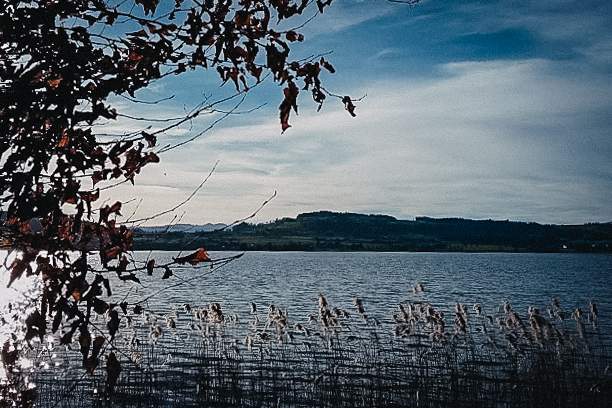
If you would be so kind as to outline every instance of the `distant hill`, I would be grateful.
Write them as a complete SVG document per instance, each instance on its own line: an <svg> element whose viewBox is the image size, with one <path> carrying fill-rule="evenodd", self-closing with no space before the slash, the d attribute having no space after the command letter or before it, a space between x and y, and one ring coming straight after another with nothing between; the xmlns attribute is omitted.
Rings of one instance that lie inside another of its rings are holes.
<svg viewBox="0 0 612 408"><path fill-rule="evenodd" d="M268 250L339 251L463 251L470 252L493 251L522 252L612 252L612 223L598 223L579 225L547 225L523 222L448 218L439 219L427 217L418 217L414 220L399 220L391 216L321 211L299 215L295 218L284 218L269 223L257 224L241 223L230 231L210 232L204 230L172 229L164 234L162 226L156 233L136 230L135 249L190 249L203 246L211 250Z"/></svg>
<svg viewBox="0 0 612 408"><path fill-rule="evenodd" d="M222 229L226 227L226 224L220 223L208 223L203 225L185 224L174 224L170 226L158 226L138 227L133 230L136 232L142 234L156 234L163 233L167 231L185 233L194 233L209 232Z"/></svg>

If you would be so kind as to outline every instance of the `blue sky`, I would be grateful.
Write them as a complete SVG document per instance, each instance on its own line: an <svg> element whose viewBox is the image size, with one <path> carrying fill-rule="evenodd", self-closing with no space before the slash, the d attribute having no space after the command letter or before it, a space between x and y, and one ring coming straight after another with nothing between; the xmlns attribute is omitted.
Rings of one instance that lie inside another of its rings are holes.
<svg viewBox="0 0 612 408"><path fill-rule="evenodd" d="M296 58L328 51L338 74L325 77L326 87L339 93L366 97L358 106L356 119L347 115L340 103L330 100L318 114L304 94L299 117L292 118L293 127L281 135L277 110L282 90L271 84L254 89L241 108L245 109L267 102L266 106L254 113L232 117L201 138L162 157L162 162L143 171L135 187L125 186L115 192L125 199L142 198L137 214L144 216L172 206L186 197L199 184L216 161L220 161L217 171L198 195L184 209L182 223L228 222L247 215L276 189L279 195L256 218L261 221L322 209L340 211L389 214L403 219L421 215L524 220L548 223L576 223L612 220L612 80L612 7L608 2L546 1L459 2L430 0L414 7L373 0L336 0L330 10L305 27L306 41L292 50ZM147 115L173 115L198 102L204 94L218 97L231 91L230 86L219 88L217 73L198 72L157 83L142 97L177 95L173 100L156 106L119 106L125 112ZM181 140L208 125L212 115L168 135L168 140ZM119 130L136 125L123 121L112 126ZM158 224L169 221L169 217L149 223Z"/></svg>

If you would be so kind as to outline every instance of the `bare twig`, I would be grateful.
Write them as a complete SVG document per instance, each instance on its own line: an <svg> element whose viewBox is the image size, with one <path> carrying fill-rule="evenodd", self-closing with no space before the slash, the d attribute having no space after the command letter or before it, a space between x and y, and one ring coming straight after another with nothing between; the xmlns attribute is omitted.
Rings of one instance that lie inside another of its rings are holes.
<svg viewBox="0 0 612 408"><path fill-rule="evenodd" d="M129 221L129 219L124 222L118 224L126 224L128 223L133 224L138 223L142 224L142 223L159 217L175 211L179 208L188 203L203 187L206 182L207 182L214 172L220 161L216 161L209 173L206 177L192 192L186 199L177 204L171 208L147 217L142 218Z"/></svg>
<svg viewBox="0 0 612 408"><path fill-rule="evenodd" d="M212 267L207 273L203 274L199 274L191 278L183 280L176 284L167 286L161 289L134 303L134 305L142 304L147 301L161 293L167 290L175 288L198 279L201 279L203 275L209 275L220 269L236 259L238 259L244 255L244 253L240 253L240 254L227 258L221 263L215 267Z"/></svg>
<svg viewBox="0 0 612 408"><path fill-rule="evenodd" d="M164 101L170 100L176 97L174 96L176 95L171 95L171 96L152 101L146 101L134 98L133 98L120 94L119 96L131 102L143 104L152 105L158 104Z"/></svg>

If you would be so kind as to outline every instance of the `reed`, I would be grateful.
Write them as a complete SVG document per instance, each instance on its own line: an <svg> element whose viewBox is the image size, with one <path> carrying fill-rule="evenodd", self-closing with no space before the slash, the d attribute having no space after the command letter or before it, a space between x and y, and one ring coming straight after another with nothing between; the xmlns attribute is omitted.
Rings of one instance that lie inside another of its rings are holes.
<svg viewBox="0 0 612 408"><path fill-rule="evenodd" d="M243 315L224 312L220 303L178 308L163 316L145 310L141 315L131 315L131 324L123 327L116 340L117 354L123 368L118 382L112 390L107 386L104 369L85 376L75 365L78 350L56 350L48 362L62 361L61 369L35 371L39 406L44 407L166 407L171 406L248 407L612 407L612 375L608 326L602 328L596 305L593 301L582 311L565 312L558 300L552 300L545 314L535 307L522 316L508 301L498 307L477 304L472 306L458 303L448 310L442 310L425 301L399 304L395 313L379 320L366 314L366 307L361 299L354 299L354 310L344 310L333 306L328 298L320 294L309 316L294 320L283 308L251 304ZM44 353L37 358L46 362Z"/></svg>

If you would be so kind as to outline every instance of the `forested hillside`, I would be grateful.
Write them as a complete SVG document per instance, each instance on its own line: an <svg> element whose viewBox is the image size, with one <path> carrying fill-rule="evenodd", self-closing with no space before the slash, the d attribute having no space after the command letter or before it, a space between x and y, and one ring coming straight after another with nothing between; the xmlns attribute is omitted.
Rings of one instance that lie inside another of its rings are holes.
<svg viewBox="0 0 612 408"><path fill-rule="evenodd" d="M269 223L257 224L242 223L227 231L190 233L184 232L150 233L136 232L136 249L170 249L206 247L211 250L229 249L234 250L379 251L516 251L539 252L610 252L612 245L612 223L574 225L545 225L536 223L452 218L438 219L420 216L414 220L399 220L390 216L321 211L301 214L295 218L284 218Z"/></svg>

